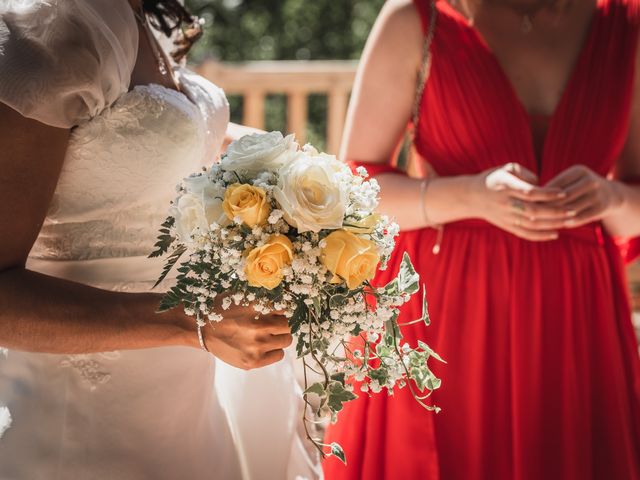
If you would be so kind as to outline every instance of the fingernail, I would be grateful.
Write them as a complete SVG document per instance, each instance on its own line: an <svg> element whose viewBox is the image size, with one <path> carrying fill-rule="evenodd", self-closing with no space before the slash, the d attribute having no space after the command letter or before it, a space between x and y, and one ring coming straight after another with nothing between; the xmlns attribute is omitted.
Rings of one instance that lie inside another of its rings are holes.
<svg viewBox="0 0 640 480"><path fill-rule="evenodd" d="M558 198L566 198L567 194L564 192L559 192L557 195Z"/></svg>
<svg viewBox="0 0 640 480"><path fill-rule="evenodd" d="M577 212L573 210L569 211L568 211L566 215L569 217L575 217L577 214Z"/></svg>
<svg viewBox="0 0 640 480"><path fill-rule="evenodd" d="M571 219L569 220L567 220L563 223L567 226L573 226L575 224L575 220Z"/></svg>

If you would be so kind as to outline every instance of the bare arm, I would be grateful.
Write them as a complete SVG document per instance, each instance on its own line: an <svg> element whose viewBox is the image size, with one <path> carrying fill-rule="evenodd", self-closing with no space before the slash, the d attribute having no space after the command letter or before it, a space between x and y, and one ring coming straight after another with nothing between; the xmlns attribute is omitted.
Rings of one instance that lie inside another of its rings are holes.
<svg viewBox="0 0 640 480"><path fill-rule="evenodd" d="M264 131L259 129L240 124L229 122L221 151L224 152L232 141L238 140L240 138L245 135L249 135L255 133L264 133Z"/></svg>
<svg viewBox="0 0 640 480"><path fill-rule="evenodd" d="M0 102L0 255L0 345L13 349L36 352L59 353L91 352L179 345L199 348L194 321L177 309L161 314L155 313L160 300L160 294L123 293L103 290L25 270L26 258L40 230L60 174L70 132L27 119ZM206 342L212 352L229 363L244 368L256 367L278 360L282 355L281 349L290 342L286 318L275 316L265 317L256 322L252 308L234 307L224 313L225 319L213 328L206 328Z"/></svg>
<svg viewBox="0 0 640 480"><path fill-rule="evenodd" d="M386 163L392 158L410 117L416 89L416 83L422 58L423 34L418 14L410 0L390 0L384 6L369 37L356 79L347 118L341 158L372 163ZM534 187L537 180L534 175L514 166L507 166L494 179L494 189L487 179L492 172L475 175L448 177L435 177L430 182L424 199L421 194L421 180L394 174L382 174L377 177L382 189L380 210L396 219L403 231L428 226L419 206L424 202L431 222L441 224L467 218L483 218L517 235L533 240L548 240L555 237L563 212L543 207L533 202L555 199L558 192ZM513 200L519 200L525 208L514 212L510 205Z"/></svg>
<svg viewBox="0 0 640 480"><path fill-rule="evenodd" d="M628 137L622 154L618 162L615 174L617 180L615 184L622 199L620 207L604 220L605 227L613 234L623 236L635 236L640 235L640 48L638 48L635 70L634 96L632 105Z"/></svg>

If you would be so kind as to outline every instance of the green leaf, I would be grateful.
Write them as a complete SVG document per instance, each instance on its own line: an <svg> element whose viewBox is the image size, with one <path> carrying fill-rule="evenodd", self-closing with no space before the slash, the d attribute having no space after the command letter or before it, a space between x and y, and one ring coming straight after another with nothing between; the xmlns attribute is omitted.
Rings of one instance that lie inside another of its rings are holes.
<svg viewBox="0 0 640 480"><path fill-rule="evenodd" d="M395 311L392 317L385 322L385 332L384 343L390 346L394 346L402 339L402 335L399 327L397 321L399 315L399 311Z"/></svg>
<svg viewBox="0 0 640 480"><path fill-rule="evenodd" d="M163 281L182 255L186 252L187 248L186 246L180 245L174 251L170 257L168 257L167 261L159 278L152 288L154 288L160 284Z"/></svg>
<svg viewBox="0 0 640 480"><path fill-rule="evenodd" d="M347 465L345 454L342 448L339 444L334 442L330 445L331 449L331 454L336 457L346 465Z"/></svg>
<svg viewBox="0 0 640 480"><path fill-rule="evenodd" d="M299 302L296 307L292 316L289 320L289 325L291 328L291 334L297 334L302 324L308 321L307 317L308 313L306 306L303 302Z"/></svg>
<svg viewBox="0 0 640 480"><path fill-rule="evenodd" d="M332 412L339 412L343 407L343 403L356 399L357 397L356 395L348 390L346 390L343 384L337 381L330 381L328 388L328 406Z"/></svg>
<svg viewBox="0 0 640 480"><path fill-rule="evenodd" d="M323 383L319 382L316 382L307 388L304 392L305 394L309 394L311 393L319 396L322 397L326 395L326 392Z"/></svg>
<svg viewBox="0 0 640 480"><path fill-rule="evenodd" d="M397 279L398 279L398 288L401 293L406 293L410 295L416 293L419 289L419 276L412 264L409 254L404 252Z"/></svg>
<svg viewBox="0 0 640 480"><path fill-rule="evenodd" d="M433 350L425 343L422 341L418 340L418 346L427 353L429 357L432 357L441 362L446 364L447 362L443 359Z"/></svg>
<svg viewBox="0 0 640 480"><path fill-rule="evenodd" d="M162 225L161 224L160 234L157 238L159 239L155 244L156 249L147 258L152 258L159 257L165 254L168 250L172 243L174 242L175 238L169 235L170 228L174 225L175 221L174 217L168 217Z"/></svg>
<svg viewBox="0 0 640 480"><path fill-rule="evenodd" d="M383 287L384 294L394 296L403 293L411 295L415 293L419 290L419 277L412 264L408 253L404 252L398 275L391 281Z"/></svg>

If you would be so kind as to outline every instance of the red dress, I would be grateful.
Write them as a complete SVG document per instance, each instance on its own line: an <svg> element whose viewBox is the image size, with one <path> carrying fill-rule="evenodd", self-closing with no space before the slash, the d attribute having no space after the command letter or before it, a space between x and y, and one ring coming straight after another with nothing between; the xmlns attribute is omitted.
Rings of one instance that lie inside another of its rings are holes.
<svg viewBox="0 0 640 480"><path fill-rule="evenodd" d="M326 437L343 445L349 462L347 467L330 457L324 465L327 480L458 480L535 480L640 479L640 361L630 313L621 255L610 236L597 224L561 232L559 240L540 243L525 241L477 219L446 224L440 255L431 253L437 235L433 228L402 232L389 269L378 276L381 284L395 274L403 252L408 250L427 288L432 326L407 326L403 333L410 343L424 339L449 362L432 365L444 384L432 397L442 411L439 415L424 411L406 390L361 397L347 405ZM599 3L577 64L542 141L540 162L536 158L530 118L496 59L476 30L444 2L438 2L437 29L432 47L433 65L423 100L416 147L441 176L474 174L515 160L539 175L543 184L571 165L584 164L604 176L614 167L628 133L639 16L636 6L612 0ZM419 297L404 306L405 321L419 316ZM429 0L415 0L425 27L428 23ZM363 164L375 174L393 169Z"/></svg>

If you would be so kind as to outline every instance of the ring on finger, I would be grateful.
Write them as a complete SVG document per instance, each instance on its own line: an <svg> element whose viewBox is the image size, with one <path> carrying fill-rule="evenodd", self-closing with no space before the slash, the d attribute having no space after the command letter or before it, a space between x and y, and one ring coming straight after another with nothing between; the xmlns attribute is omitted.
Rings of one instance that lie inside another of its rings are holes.
<svg viewBox="0 0 640 480"><path fill-rule="evenodd" d="M512 208L517 211L522 212L526 211L525 210L525 206L523 202L521 200L517 199L513 199L511 203L512 203Z"/></svg>

